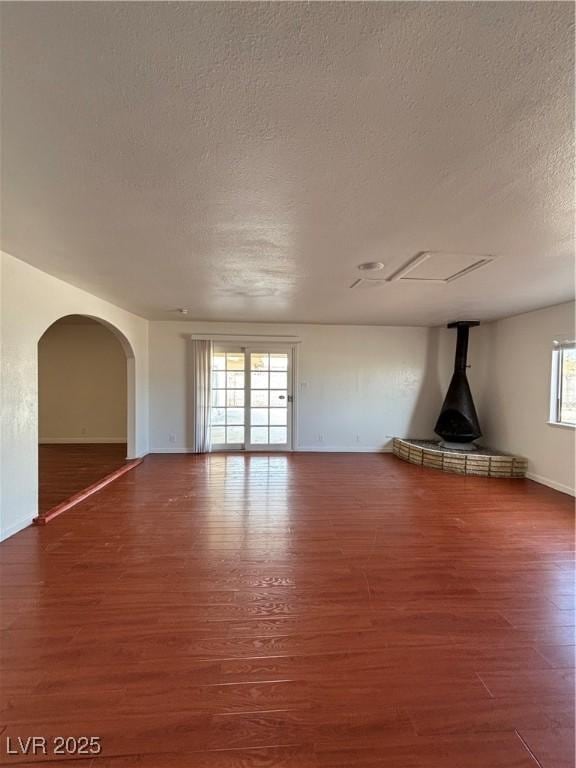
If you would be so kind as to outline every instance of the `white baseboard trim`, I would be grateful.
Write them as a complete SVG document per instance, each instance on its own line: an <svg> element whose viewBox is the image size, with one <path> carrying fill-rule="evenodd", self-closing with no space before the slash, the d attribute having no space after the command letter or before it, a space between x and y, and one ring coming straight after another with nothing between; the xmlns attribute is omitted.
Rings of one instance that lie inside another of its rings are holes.
<svg viewBox="0 0 576 768"><path fill-rule="evenodd" d="M109 437L100 437L96 438L88 437L72 437L68 438L39 438L39 444L118 444L127 443L127 438Z"/></svg>
<svg viewBox="0 0 576 768"><path fill-rule="evenodd" d="M35 515L34 516L23 518L15 523L11 525L7 528L0 530L0 542L5 540L12 536L31 525L33 522Z"/></svg>
<svg viewBox="0 0 576 768"><path fill-rule="evenodd" d="M549 487L553 489L572 496L576 496L576 489L572 488L571 487L534 473L526 472L526 478Z"/></svg>
<svg viewBox="0 0 576 768"><path fill-rule="evenodd" d="M369 447L349 446L351 447L331 446L299 446L294 448L292 452L337 453L392 453L392 445L384 447L380 446ZM194 453L191 449L178 447L170 448L151 448L149 454L189 454ZM241 454L244 452L238 449L237 453ZM213 451L216 456L220 451ZM271 450L270 453L275 452ZM266 453L266 451L261 452Z"/></svg>
<svg viewBox="0 0 576 768"><path fill-rule="evenodd" d="M387 453L392 452L392 445L388 446L374 446L370 447L354 445L352 446L332 446L319 445L315 446L299 446L295 448L295 452L333 453Z"/></svg>

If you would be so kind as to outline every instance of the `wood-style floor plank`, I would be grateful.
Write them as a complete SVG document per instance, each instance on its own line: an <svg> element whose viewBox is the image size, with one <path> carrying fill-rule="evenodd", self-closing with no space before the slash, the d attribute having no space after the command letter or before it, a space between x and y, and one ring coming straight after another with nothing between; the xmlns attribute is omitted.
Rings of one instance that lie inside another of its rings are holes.
<svg viewBox="0 0 576 768"><path fill-rule="evenodd" d="M30 756L5 754L6 737L95 735L101 738L103 755L87 759L44 757L45 765L91 768L489 768L563 768L574 763L574 500L531 482L453 476L406 464L388 455L216 455L206 456L150 456L142 465L42 528L31 527L0 545L0 760L3 764L38 765ZM70 493L67 479L60 492Z"/></svg>
<svg viewBox="0 0 576 768"><path fill-rule="evenodd" d="M39 444L39 514L44 515L52 508L105 477L126 463L127 444L95 443L85 444Z"/></svg>

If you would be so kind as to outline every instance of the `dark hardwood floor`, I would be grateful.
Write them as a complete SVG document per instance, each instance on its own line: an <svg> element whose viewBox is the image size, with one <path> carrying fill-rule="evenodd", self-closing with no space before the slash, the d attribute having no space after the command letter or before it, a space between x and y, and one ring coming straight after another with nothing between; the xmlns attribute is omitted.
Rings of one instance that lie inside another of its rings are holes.
<svg viewBox="0 0 576 768"><path fill-rule="evenodd" d="M528 481L464 478L406 464L389 455L275 455L151 456L139 467L44 527L31 527L0 545L2 643L0 647L2 762L28 764L30 757L6 755L6 737L97 736L102 744L102 757L65 764L106 768L571 768L574 764L574 524L573 499ZM51 753L41 758L64 764Z"/></svg>
<svg viewBox="0 0 576 768"><path fill-rule="evenodd" d="M39 446L39 515L45 514L52 508L105 477L126 463L127 444L107 444L43 444Z"/></svg>

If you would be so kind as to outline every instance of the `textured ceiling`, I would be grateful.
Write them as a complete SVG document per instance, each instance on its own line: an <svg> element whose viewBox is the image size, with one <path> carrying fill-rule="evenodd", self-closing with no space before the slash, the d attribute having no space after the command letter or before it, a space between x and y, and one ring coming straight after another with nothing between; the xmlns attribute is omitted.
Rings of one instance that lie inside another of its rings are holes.
<svg viewBox="0 0 576 768"><path fill-rule="evenodd" d="M348 3L13 3L2 3L2 249L46 271L150 318L174 318L171 308L188 307L190 319L405 324L434 324L461 317L488 319L567 300L573 296L573 4L552 2ZM391 282L374 291L350 291L360 261L382 261L384 278L421 250L495 255L494 262L451 283Z"/></svg>

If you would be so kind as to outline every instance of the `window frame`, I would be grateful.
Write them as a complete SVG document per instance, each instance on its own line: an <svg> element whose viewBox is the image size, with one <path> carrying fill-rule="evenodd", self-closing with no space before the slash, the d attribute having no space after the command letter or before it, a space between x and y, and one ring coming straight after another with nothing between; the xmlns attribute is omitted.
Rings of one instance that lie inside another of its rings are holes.
<svg viewBox="0 0 576 768"><path fill-rule="evenodd" d="M550 410L548 423L553 426L558 426L568 428L576 429L576 422L567 422L561 420L563 389L563 373L564 351L576 348L576 341L563 340L565 341L554 341L552 355L550 398Z"/></svg>

